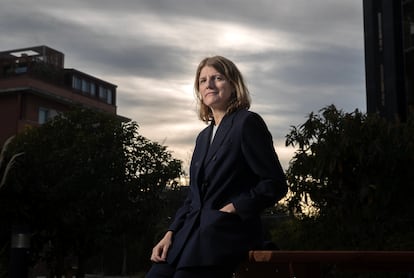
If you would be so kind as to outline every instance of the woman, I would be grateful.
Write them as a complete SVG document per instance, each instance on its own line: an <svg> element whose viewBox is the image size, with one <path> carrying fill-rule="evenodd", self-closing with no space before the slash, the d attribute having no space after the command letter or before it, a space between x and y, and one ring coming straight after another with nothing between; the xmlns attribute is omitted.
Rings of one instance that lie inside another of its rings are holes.
<svg viewBox="0 0 414 278"><path fill-rule="evenodd" d="M233 62L221 56L216 56L203 59L197 68L194 86L199 100L199 118L210 125L198 135L190 167L190 183L188 196L179 210L165 235L152 251L151 260L155 263L147 275L148 278L159 277L230 277L239 262L246 258L249 250L260 248L263 241L260 214L265 208L272 206L286 194L287 188L284 174L274 149L271 135L262 119L258 114L248 111L250 104L250 96L241 74Z"/></svg>

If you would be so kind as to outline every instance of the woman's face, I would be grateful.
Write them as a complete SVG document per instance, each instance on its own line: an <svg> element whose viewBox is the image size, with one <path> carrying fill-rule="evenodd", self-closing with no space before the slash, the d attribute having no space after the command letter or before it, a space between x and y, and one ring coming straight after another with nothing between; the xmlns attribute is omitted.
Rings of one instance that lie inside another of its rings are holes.
<svg viewBox="0 0 414 278"><path fill-rule="evenodd" d="M199 90L203 103L214 111L226 111L233 91L234 91L229 81L220 73L213 67L209 66L206 66L201 69L198 82Z"/></svg>

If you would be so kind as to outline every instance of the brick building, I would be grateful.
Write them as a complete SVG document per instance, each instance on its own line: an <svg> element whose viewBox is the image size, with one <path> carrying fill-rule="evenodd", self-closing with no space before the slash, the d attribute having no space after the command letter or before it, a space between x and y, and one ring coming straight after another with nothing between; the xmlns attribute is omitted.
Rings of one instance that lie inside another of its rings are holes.
<svg viewBox="0 0 414 278"><path fill-rule="evenodd" d="M0 52L0 146L9 137L16 134L27 126L38 126L59 113L67 111L80 106L95 109L116 115L117 110L116 101L116 85L77 70L64 68L64 54L45 45L5 51Z"/></svg>

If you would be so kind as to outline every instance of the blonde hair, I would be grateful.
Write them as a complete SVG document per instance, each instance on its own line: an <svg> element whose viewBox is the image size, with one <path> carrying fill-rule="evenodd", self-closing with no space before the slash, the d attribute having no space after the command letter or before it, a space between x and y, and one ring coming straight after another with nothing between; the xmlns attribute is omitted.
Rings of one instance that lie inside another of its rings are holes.
<svg viewBox="0 0 414 278"><path fill-rule="evenodd" d="M201 120L207 123L213 120L212 110L208 106L203 103L201 94L199 90L199 79L201 70L206 66L212 67L225 77L229 81L231 86L235 89L235 91L230 100L228 104L227 110L227 114L243 109L249 109L251 102L249 91L245 83L242 75L234 63L228 59L221 56L205 57L197 67L195 79L194 83L194 87L197 98L198 110L198 115Z"/></svg>

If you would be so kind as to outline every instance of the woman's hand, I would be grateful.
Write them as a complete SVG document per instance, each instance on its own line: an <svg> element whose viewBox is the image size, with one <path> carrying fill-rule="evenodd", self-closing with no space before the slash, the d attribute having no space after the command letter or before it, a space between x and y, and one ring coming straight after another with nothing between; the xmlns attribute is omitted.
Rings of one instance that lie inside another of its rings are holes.
<svg viewBox="0 0 414 278"><path fill-rule="evenodd" d="M226 205L220 209L220 211L228 213L236 213L236 210L233 204L234 203L230 203Z"/></svg>
<svg viewBox="0 0 414 278"><path fill-rule="evenodd" d="M156 263L165 262L167 257L168 250L172 243L172 239L173 233L172 231L168 231L164 236L152 250L151 258L151 262L152 261Z"/></svg>

